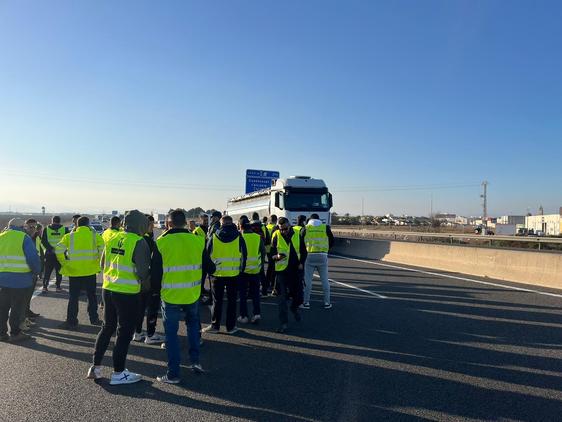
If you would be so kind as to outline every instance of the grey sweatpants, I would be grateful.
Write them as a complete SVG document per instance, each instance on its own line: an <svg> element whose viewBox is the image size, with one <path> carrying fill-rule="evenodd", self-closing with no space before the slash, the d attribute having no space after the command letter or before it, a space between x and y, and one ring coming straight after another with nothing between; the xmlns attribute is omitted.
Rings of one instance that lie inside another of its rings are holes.
<svg viewBox="0 0 562 422"><path fill-rule="evenodd" d="M323 288L324 301L325 305L330 303L330 285L328 279L328 257L326 253L309 253L307 256L304 267L304 278L305 282L304 303L309 303L311 294L313 274L315 270L317 270L321 280Z"/></svg>

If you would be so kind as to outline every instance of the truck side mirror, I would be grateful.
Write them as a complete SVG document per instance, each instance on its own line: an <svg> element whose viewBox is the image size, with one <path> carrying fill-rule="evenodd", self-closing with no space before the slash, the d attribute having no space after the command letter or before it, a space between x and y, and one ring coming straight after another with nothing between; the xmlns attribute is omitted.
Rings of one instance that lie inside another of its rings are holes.
<svg viewBox="0 0 562 422"><path fill-rule="evenodd" d="M280 208L280 193L278 192L276 192L274 198L274 204L276 208Z"/></svg>
<svg viewBox="0 0 562 422"><path fill-rule="evenodd" d="M331 193L327 194L329 195L328 198L328 202L329 208L332 208L333 206L333 202L332 195Z"/></svg>

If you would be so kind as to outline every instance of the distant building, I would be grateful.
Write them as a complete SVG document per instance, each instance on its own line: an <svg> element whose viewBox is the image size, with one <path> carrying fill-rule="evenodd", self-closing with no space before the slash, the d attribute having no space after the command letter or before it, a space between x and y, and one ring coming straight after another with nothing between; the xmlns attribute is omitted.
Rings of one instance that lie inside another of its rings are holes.
<svg viewBox="0 0 562 422"><path fill-rule="evenodd" d="M497 219L497 224L512 224L516 225L521 224L525 224L525 216L509 215L504 215L506 216L502 216Z"/></svg>
<svg viewBox="0 0 562 422"><path fill-rule="evenodd" d="M560 214L549 214L545 215L537 215L529 216L525 217L525 226L528 230L532 230L536 233L541 230L545 235L552 236L557 236L562 234L562 223L561 225L562 215Z"/></svg>

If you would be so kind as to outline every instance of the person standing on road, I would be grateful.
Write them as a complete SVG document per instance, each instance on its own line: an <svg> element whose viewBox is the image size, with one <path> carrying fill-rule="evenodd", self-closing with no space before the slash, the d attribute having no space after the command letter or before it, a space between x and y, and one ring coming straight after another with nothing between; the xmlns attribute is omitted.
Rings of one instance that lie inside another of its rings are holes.
<svg viewBox="0 0 562 422"><path fill-rule="evenodd" d="M328 253L334 242L334 238L329 225L323 224L319 218L318 214L311 214L310 219L304 229L301 230L301 242L305 244L306 250L304 254L304 275L305 287L303 309L310 309L310 300L314 270L317 270L321 280L323 288L324 300L324 308L329 310L332 306L330 296L330 286L328 278Z"/></svg>
<svg viewBox="0 0 562 422"><path fill-rule="evenodd" d="M226 287L227 295L227 305L226 328L228 334L233 334L239 330L236 327L236 317L239 275L245 270L247 252L244 240L233 223L232 217L228 216L222 217L220 229L208 240L207 249L210 256L216 266L216 270L211 280L212 299L211 318L211 324L203 330L203 332L216 333L220 331L224 290Z"/></svg>
<svg viewBox="0 0 562 422"><path fill-rule="evenodd" d="M136 209L125 214L124 223L124 231L114 236L105 247L102 259L104 270L102 292L105 304L104 311L104 323L96 339L93 363L88 372L88 379L101 379L101 363L113 335L117 330L117 337L113 351L113 372L110 379L110 385L130 384L141 380L140 374L130 372L125 368L125 364L129 346L132 339L138 317L139 297L141 290L148 291L150 287L150 251L148 243L141 237L147 232L148 221L145 215Z"/></svg>
<svg viewBox="0 0 562 422"><path fill-rule="evenodd" d="M82 290L86 292L88 303L88 312L91 325L101 325L97 309L96 284L96 275L101 271L100 264L100 258L104 245L102 237L89 227L89 218L84 216L78 219L76 229L65 235L57 245L55 251L58 260L61 265L61 274L69 277L69 297L66 321L58 327L65 329L76 329L78 325L79 298Z"/></svg>
<svg viewBox="0 0 562 422"><path fill-rule="evenodd" d="M192 232L193 234L204 237L205 239L208 229L208 215L206 214L200 214L200 221L199 226L197 226Z"/></svg>
<svg viewBox="0 0 562 422"><path fill-rule="evenodd" d="M28 219L25 223L24 228L27 234L31 237L40 258L41 268L40 272L34 279L31 287L28 289L26 297L26 310L21 322L20 327L23 331L27 331L31 329L32 325L34 325L34 319L41 315L30 310L31 301L37 282L40 277L43 267L44 254L41 242L41 232L42 226L34 219Z"/></svg>
<svg viewBox="0 0 562 422"><path fill-rule="evenodd" d="M82 216L79 214L77 214L72 216L72 230L70 231L75 231L77 228L77 223L78 219Z"/></svg>
<svg viewBox="0 0 562 422"><path fill-rule="evenodd" d="M60 216L53 216L50 224L43 230L42 243L45 250L45 262L43 282L43 292L47 294L50 278L53 271L55 269L56 285L56 292L61 292L62 290L61 286L62 278L60 271L61 267L56 257L55 250L56 246L65 234L69 233L69 230L61 224L61 220Z"/></svg>
<svg viewBox="0 0 562 422"><path fill-rule="evenodd" d="M247 253L246 267L240 276L240 284L239 288L240 296L240 315L238 318L238 322L245 324L249 322L248 315L247 301L248 291L253 305L251 322L255 324L261 320L260 297L260 275L262 272L266 254L265 247L261 235L254 232L251 225L248 221L241 222L242 236L246 245Z"/></svg>
<svg viewBox="0 0 562 422"><path fill-rule="evenodd" d="M110 220L110 227L105 230L102 235L102 237L104 241L104 243L108 243L112 237L120 232L120 230L121 220L119 216L113 216Z"/></svg>
<svg viewBox="0 0 562 422"><path fill-rule="evenodd" d="M25 222L21 219L15 218L9 221L8 226L0 235L0 341L20 342L32 338L21 331L20 324L25 315L27 293L40 271L41 264L36 248L31 238L24 229ZM10 335L8 335L8 320L10 325Z"/></svg>
<svg viewBox="0 0 562 422"><path fill-rule="evenodd" d="M213 211L211 215L210 225L209 226L207 230L207 240L211 239L213 235L214 234L218 231L221 226L221 219L222 215L221 212L217 211Z"/></svg>
<svg viewBox="0 0 562 422"><path fill-rule="evenodd" d="M161 344L164 340L160 335L156 334L156 329L158 314L161 304L160 291L161 287L159 281L152 277L152 268L150 274L150 290L146 292L141 291L140 296L140 300L139 315L133 340L137 342L143 341L147 344ZM154 240L154 218L150 215L146 215L148 222L148 226L147 233L143 236L149 247L151 258L156 250L156 244ZM142 327L146 315L146 332L142 332Z"/></svg>
<svg viewBox="0 0 562 422"><path fill-rule="evenodd" d="M215 265L211 260L205 247L205 241L204 237L193 234L186 229L186 221L185 214L180 210L175 210L170 213L169 217L170 229L158 238L152 260L152 280L161 283L162 311L166 340L165 346L168 358L168 369L165 375L156 378L160 382L175 384L180 383L180 371L181 351L177 333L180 321L185 322L188 334L190 362L189 368L193 371L199 373L203 372L199 357L200 337L199 300L201 292L200 286L203 271L212 274L215 270Z"/></svg>
<svg viewBox="0 0 562 422"><path fill-rule="evenodd" d="M262 295L266 296L274 289L275 279L275 262L272 255L271 250L271 246L266 247L268 262L267 270L264 284L262 287ZM266 228L270 239L272 239L274 232L278 230L277 223L277 217L274 213L270 217L270 223L266 225Z"/></svg>
<svg viewBox="0 0 562 422"><path fill-rule="evenodd" d="M299 307L302 303L303 291L303 287L301 281L298 276L298 270L302 268L301 258L304 247L298 234L294 232L287 218L281 217L279 220L279 230L274 232L272 240L272 258L275 263L276 281L276 286L278 293L278 302L280 326L276 332L285 333L288 327L288 305L287 303L290 297L292 301L290 308L297 322L301 322L301 316L299 312Z"/></svg>

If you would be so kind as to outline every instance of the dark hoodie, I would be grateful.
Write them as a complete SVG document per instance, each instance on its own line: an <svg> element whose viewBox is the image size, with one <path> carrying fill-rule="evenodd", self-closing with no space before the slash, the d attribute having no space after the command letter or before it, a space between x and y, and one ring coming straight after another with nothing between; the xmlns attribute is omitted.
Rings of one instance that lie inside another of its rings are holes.
<svg viewBox="0 0 562 422"><path fill-rule="evenodd" d="M246 246L243 237L242 237L234 224L228 224L226 225L222 225L215 233L219 240L225 243L229 243L235 240L239 237L240 238L239 245L239 249L242 256L240 269L240 273L244 272L246 266L247 252ZM211 235L208 241L207 245L207 249L209 256L212 256L213 244L214 236Z"/></svg>

